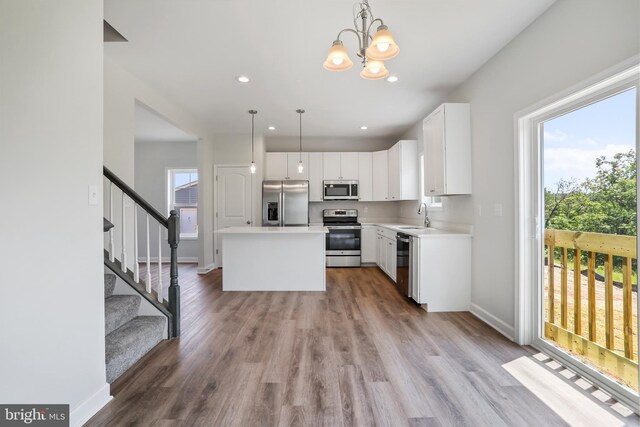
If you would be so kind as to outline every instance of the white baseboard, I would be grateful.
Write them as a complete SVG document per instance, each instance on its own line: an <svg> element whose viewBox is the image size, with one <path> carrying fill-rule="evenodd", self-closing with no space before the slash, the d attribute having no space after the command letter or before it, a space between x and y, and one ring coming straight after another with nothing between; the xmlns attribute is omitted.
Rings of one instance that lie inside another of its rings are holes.
<svg viewBox="0 0 640 427"><path fill-rule="evenodd" d="M197 269L197 273L200 275L206 274L213 270L215 268L215 264L212 263L206 266L207 267L199 268Z"/></svg>
<svg viewBox="0 0 640 427"><path fill-rule="evenodd" d="M470 312L475 316L499 332L507 338L512 341L514 341L514 328L503 321L499 319L484 309L473 303L470 303Z"/></svg>
<svg viewBox="0 0 640 427"><path fill-rule="evenodd" d="M91 396L71 411L70 416L70 425L74 427L77 426L79 427L83 425L112 399L110 392L110 384L106 383Z"/></svg>
<svg viewBox="0 0 640 427"><path fill-rule="evenodd" d="M178 257L178 263L198 263L199 260L198 257ZM138 259L139 263L146 263L147 260L146 257L139 257ZM170 257L162 257L162 262L165 263L169 263L170 261ZM150 257L150 262L152 263L156 263L158 262L158 258L156 257Z"/></svg>

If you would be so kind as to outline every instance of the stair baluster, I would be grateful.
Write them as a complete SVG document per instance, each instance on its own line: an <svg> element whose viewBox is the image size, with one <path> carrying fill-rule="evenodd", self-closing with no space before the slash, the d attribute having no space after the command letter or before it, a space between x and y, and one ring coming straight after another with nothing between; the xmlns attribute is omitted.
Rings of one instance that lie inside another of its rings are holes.
<svg viewBox="0 0 640 427"><path fill-rule="evenodd" d="M152 290L151 281L151 270L150 239L149 216L147 213L146 218L146 291L150 294Z"/></svg>
<svg viewBox="0 0 640 427"><path fill-rule="evenodd" d="M163 302L163 293L162 270L162 228L159 224L158 231L159 231L158 236L158 280L157 278L158 286L157 293L158 301Z"/></svg>
<svg viewBox="0 0 640 427"><path fill-rule="evenodd" d="M134 201L133 211L134 219L133 227L134 241L134 255L133 259L134 275L134 280L138 283L140 278L139 275L140 270L139 267L139 261L138 238L138 229L137 224L138 220L137 209L137 205Z"/></svg>
<svg viewBox="0 0 640 427"><path fill-rule="evenodd" d="M115 259L114 238L114 226L109 231L109 243L108 245L109 259L112 263ZM109 222L115 224L113 217L113 183L109 181Z"/></svg>
<svg viewBox="0 0 640 427"><path fill-rule="evenodd" d="M126 248L126 220L125 201L126 196L123 190L121 201L121 216L122 220L121 227L121 267L123 272L127 272Z"/></svg>

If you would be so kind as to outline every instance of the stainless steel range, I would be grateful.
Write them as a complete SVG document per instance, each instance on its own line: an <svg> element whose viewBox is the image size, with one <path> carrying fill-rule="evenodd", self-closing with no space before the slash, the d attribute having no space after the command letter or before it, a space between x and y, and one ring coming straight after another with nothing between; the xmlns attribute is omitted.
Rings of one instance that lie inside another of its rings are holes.
<svg viewBox="0 0 640 427"><path fill-rule="evenodd" d="M328 228L329 232L326 236L326 265L332 267L359 267L361 260L361 226L358 222L358 211L354 209L341 210L339 209L325 209L323 212L323 218L324 226Z"/></svg>

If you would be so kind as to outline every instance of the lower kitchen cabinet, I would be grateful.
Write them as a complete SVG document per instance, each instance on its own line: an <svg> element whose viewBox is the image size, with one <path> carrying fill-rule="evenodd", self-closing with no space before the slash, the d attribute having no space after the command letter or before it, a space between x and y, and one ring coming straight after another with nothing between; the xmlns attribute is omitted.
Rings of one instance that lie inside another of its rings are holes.
<svg viewBox="0 0 640 427"><path fill-rule="evenodd" d="M375 263L377 260L377 227L373 226L362 225L361 242L361 263Z"/></svg>
<svg viewBox="0 0 640 427"><path fill-rule="evenodd" d="M394 281L396 280L396 266L397 244L395 237L396 233L386 229L381 228L377 228L376 236L377 238L376 264Z"/></svg>
<svg viewBox="0 0 640 427"><path fill-rule="evenodd" d="M428 312L457 311L468 311L470 307L471 257L471 236L448 236L444 237L430 236L426 237L413 239L412 277L413 287L412 297L417 303L426 304Z"/></svg>

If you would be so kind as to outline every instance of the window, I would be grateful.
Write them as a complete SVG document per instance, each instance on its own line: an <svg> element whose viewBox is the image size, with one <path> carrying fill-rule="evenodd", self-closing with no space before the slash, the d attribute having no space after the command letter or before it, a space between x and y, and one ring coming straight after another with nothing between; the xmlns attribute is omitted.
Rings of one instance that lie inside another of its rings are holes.
<svg viewBox="0 0 640 427"><path fill-rule="evenodd" d="M198 192L198 174L197 169L168 169L168 211L177 210L180 218L180 238L185 239L197 239L198 235L197 214Z"/></svg>
<svg viewBox="0 0 640 427"><path fill-rule="evenodd" d="M420 154L420 182L421 202L426 203L428 209L439 210L443 208L443 201L442 197L429 197L425 196L424 179L425 175L424 164L424 154Z"/></svg>

